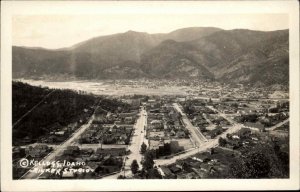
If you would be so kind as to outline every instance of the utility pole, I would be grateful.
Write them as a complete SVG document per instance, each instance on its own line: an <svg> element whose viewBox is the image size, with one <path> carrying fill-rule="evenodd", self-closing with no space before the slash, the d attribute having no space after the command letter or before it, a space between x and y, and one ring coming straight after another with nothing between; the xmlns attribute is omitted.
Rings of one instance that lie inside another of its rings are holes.
<svg viewBox="0 0 300 192"><path fill-rule="evenodd" d="M124 162L123 167L124 175L123 175L125 179L125 170L126 162L126 158L127 156L124 157Z"/></svg>

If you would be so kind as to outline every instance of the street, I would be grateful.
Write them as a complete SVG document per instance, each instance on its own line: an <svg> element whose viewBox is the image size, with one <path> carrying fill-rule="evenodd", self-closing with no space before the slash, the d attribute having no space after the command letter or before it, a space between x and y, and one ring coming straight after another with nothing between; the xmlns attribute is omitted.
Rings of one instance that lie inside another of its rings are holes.
<svg viewBox="0 0 300 192"><path fill-rule="evenodd" d="M130 154L127 157L125 164L125 169L130 169L130 166L133 160L137 160L138 163L140 168L143 166L140 164L143 155L140 153L140 149L142 144L144 141L145 134L143 133L145 132L144 128L146 124L147 119L146 117L147 113L143 108L140 113L140 116L136 123L134 127L134 134L132 138L132 140L129 146L128 145L128 150L130 150Z"/></svg>
<svg viewBox="0 0 300 192"><path fill-rule="evenodd" d="M242 124L240 124L236 122L229 118L224 114L212 107L208 107L211 109L215 111L221 116L233 124L233 126L232 127L228 129L220 135L219 134L216 138L208 140L208 142L203 143L203 141L202 140L202 145L199 146L195 149L189 151L183 154L181 154L170 159L163 159L155 160L155 164L158 166L164 165L168 165L176 162L176 160L187 158L200 152L203 152L215 147L218 146L218 141L220 137L225 138L228 133L232 134L237 132L242 128ZM183 114L178 105L174 104L174 106L180 110L182 114ZM194 137L197 136L199 135L195 135ZM192 126L195 128L197 127ZM185 118L188 118L186 117L185 115ZM190 122L188 119L188 122Z"/></svg>
<svg viewBox="0 0 300 192"><path fill-rule="evenodd" d="M119 173L105 177L102 178L105 179L115 179L120 175L130 176L132 173L130 167L133 160L137 160L138 165L139 163L139 168L143 167L142 166L140 162L141 162L143 156L140 152L140 147L144 141L147 146L147 142L145 138L145 132L144 128L147 123L147 114L146 110L143 107L140 112L140 116L134 126L134 133L132 137L132 139L127 149L131 151L129 155L125 157L125 163L124 170L123 170Z"/></svg>
<svg viewBox="0 0 300 192"><path fill-rule="evenodd" d="M196 146L199 146L206 142L208 142L207 141L206 137L202 134L198 128L192 125L192 124L186 115L181 109L179 104L175 103L173 103L173 106L176 111L180 113L182 117L182 121L184 122L186 128L190 131L192 139L196 142Z"/></svg>
<svg viewBox="0 0 300 192"><path fill-rule="evenodd" d="M289 118L285 120L269 128L266 128L267 131L273 131L277 128L287 123L288 121L289 123Z"/></svg>
<svg viewBox="0 0 300 192"><path fill-rule="evenodd" d="M95 117L95 115L93 114L87 124L82 125L77 131L72 134L70 138L65 141L65 142L61 144L50 153L41 160L42 161L46 162L50 162L54 160L54 158L60 154L78 138L87 128L89 128ZM30 172L30 170L29 171L24 174L20 179L36 179L42 174L40 173ZM43 167L42 165L38 165L34 167L31 170L36 169L42 169ZM96 112L96 109L95 110Z"/></svg>

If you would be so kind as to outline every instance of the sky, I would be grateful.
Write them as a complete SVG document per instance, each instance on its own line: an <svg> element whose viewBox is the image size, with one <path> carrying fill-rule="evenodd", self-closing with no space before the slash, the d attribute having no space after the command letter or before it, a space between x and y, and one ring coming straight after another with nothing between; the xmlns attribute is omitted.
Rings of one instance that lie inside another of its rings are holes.
<svg viewBox="0 0 300 192"><path fill-rule="evenodd" d="M167 33L177 29L189 27L218 27L226 30L235 29L247 29L265 31L269 31L285 29L289 29L288 14L198 14L106 14L98 15L92 14L90 15L14 15L12 18L12 43L16 46L39 47L54 49L68 47L80 42L87 40L94 37L118 33L122 33L131 30L140 32L155 33Z"/></svg>

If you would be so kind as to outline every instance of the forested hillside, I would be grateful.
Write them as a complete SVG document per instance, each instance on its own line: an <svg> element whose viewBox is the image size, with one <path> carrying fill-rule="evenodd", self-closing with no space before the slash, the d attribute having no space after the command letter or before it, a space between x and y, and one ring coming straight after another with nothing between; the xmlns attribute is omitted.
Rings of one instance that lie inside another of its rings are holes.
<svg viewBox="0 0 300 192"><path fill-rule="evenodd" d="M80 119L84 120L88 118L93 112L95 104L97 103L99 99L92 95L80 94L71 90L58 90L36 87L20 82L13 82L12 89L12 103L13 129L13 142L18 143L18 140L22 140L22 138L28 137L33 142L41 136L48 133L53 130L62 126L66 126L71 123L79 122ZM20 122L16 122L21 118ZM22 118L24 114L27 115ZM35 105L36 107L32 109ZM25 113L31 111L27 114Z"/></svg>

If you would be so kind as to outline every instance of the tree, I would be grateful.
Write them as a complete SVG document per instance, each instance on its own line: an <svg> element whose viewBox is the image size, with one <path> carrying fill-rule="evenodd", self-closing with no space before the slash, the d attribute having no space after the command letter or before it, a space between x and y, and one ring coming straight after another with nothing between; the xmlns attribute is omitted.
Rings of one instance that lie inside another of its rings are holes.
<svg viewBox="0 0 300 192"><path fill-rule="evenodd" d="M250 153L243 155L245 156L241 159L236 159L230 166L230 172L232 177L235 178L268 178L271 168L270 160L269 159L265 154L258 151L255 151Z"/></svg>
<svg viewBox="0 0 300 192"><path fill-rule="evenodd" d="M154 164L153 158L153 154L149 151L147 151L144 155L144 160L142 161L143 169L148 170L152 169Z"/></svg>
<svg viewBox="0 0 300 192"><path fill-rule="evenodd" d="M228 133L226 135L227 140L228 139L232 139L232 135Z"/></svg>
<svg viewBox="0 0 300 192"><path fill-rule="evenodd" d="M146 152L147 148L146 144L143 142L141 146L141 153L144 154Z"/></svg>
<svg viewBox="0 0 300 192"><path fill-rule="evenodd" d="M119 179L125 179L127 178L122 175L120 175L116 178Z"/></svg>
<svg viewBox="0 0 300 192"><path fill-rule="evenodd" d="M271 168L269 160L264 153L253 153L248 156L248 161L246 161L246 166L248 170L249 178L267 178Z"/></svg>
<svg viewBox="0 0 300 192"><path fill-rule="evenodd" d="M224 147L227 143L226 139L223 139L221 136L218 141L220 146Z"/></svg>
<svg viewBox="0 0 300 192"><path fill-rule="evenodd" d="M138 166L137 160L133 160L131 164L131 170L133 174L136 174L137 173L139 169L139 164Z"/></svg>
<svg viewBox="0 0 300 192"><path fill-rule="evenodd" d="M162 179L162 177L160 173L157 168L153 168L149 170L148 171L148 172L146 176L147 179Z"/></svg>

